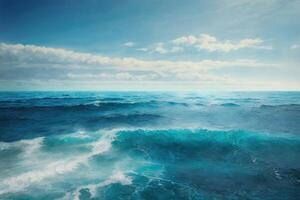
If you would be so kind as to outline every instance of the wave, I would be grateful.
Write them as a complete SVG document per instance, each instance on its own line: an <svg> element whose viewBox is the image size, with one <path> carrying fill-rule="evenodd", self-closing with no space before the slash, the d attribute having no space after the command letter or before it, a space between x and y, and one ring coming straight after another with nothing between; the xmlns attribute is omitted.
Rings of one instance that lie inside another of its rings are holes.
<svg viewBox="0 0 300 200"><path fill-rule="evenodd" d="M133 113L129 114L117 114L107 115L95 117L91 117L88 121L89 122L109 123L116 124L114 123L129 124L137 125L141 123L157 120L163 118L163 116L157 114L139 113Z"/></svg>
<svg viewBox="0 0 300 200"><path fill-rule="evenodd" d="M258 101L262 99L256 98L216 98L216 100L227 101L246 101L244 102L251 101Z"/></svg>
<svg viewBox="0 0 300 200"><path fill-rule="evenodd" d="M270 134L240 130L187 129L181 128L146 128L142 129L132 128L126 129L122 128L89 133L81 131L67 135L53 136L26 142L27 146L37 143L37 148L29 155L33 161L39 152L43 158L41 165L37 165L35 161L29 171L15 174L0 181L0 195L6 195L18 192L25 193L32 190L40 185L46 184L51 186L49 191L41 193L54 192L55 198L70 199L80 199L88 193L90 198L96 198L100 195L108 195L102 199L118 199L122 198L120 190L126 192L129 198L134 199L138 196L148 197L156 200L161 192L168 199L172 199L178 194L180 198L201 197L208 199L207 193L214 194L221 192L228 195L228 191L224 189L238 183L239 185L231 188L230 192L235 197L244 189L242 185L258 185L263 190L275 180L282 181L281 188L298 183L300 172L300 163L298 157L300 150L300 137L295 135L275 134ZM19 142L1 144L5 151ZM193 193L183 193L179 192L188 189ZM61 151L58 157L56 151ZM60 192L55 192L58 186Z"/></svg>
<svg viewBox="0 0 300 200"><path fill-rule="evenodd" d="M105 98L102 98L98 100L103 101L105 102L106 101L110 102L108 101L122 101L126 100L123 98L109 97Z"/></svg>
<svg viewBox="0 0 300 200"><path fill-rule="evenodd" d="M68 101L68 103L63 103L66 101L58 102L51 102L51 101L43 103L35 103L30 100L19 100L10 101L0 101L0 109L6 111L16 110L17 111L27 111L60 110L64 110L68 111L77 110L108 110L125 109L140 108L138 109L154 108L158 109L162 107L180 106L187 107L193 105L210 106L237 107L258 107L262 109L293 109L299 111L300 109L300 104L261 104L251 105L243 104L239 104L240 101L232 102L228 102L216 104L212 104L208 102L193 102L185 103L187 102L167 101L159 101L155 100L145 101L126 101L121 98L105 98L93 100L92 101L82 98L71 98L75 100L78 99L83 99L83 101ZM45 100L54 99L60 99L61 98L50 98Z"/></svg>
<svg viewBox="0 0 300 200"><path fill-rule="evenodd" d="M180 173L182 173L182 166L188 170L197 163L200 168L199 174L203 168L209 173L213 173L204 166L210 166L214 173L223 175L223 169L231 170L233 175L237 174L235 178L239 181L239 170L252 166L259 171L255 172L269 179L281 177L285 177L286 181L291 181L296 183L300 174L290 176L291 169L300 170L300 163L297 158L300 151L300 137L292 135L276 135L237 130L221 131L201 129L167 129L165 130L144 130L124 131L118 132L115 139L112 144L114 149L118 152L128 154L137 159L144 159L156 163L163 163L165 170L165 176L172 179ZM193 182L178 177L177 181L189 182L192 184L198 184L202 182L200 179L205 177L203 176Z"/></svg>
<svg viewBox="0 0 300 200"><path fill-rule="evenodd" d="M0 195L7 193L22 191L33 184L41 182L45 179L57 176L63 174L71 172L78 168L81 164L87 165L90 158L96 155L101 154L109 150L111 146L111 143L114 137L114 132L110 131L105 134L98 140L89 144L92 150L85 154L69 158L65 158L60 160L51 161L46 163L40 168L30 171L11 177L5 179L0 182ZM32 147L28 147L29 148L30 152L26 151L31 155L32 151ZM29 139L29 142L25 143L29 146L32 143ZM36 139L32 140L32 141L36 141Z"/></svg>
<svg viewBox="0 0 300 200"><path fill-rule="evenodd" d="M299 112L300 110L300 104L287 104L273 105L269 105L263 104L265 105L261 105L260 108L263 109L267 110L268 109L272 110L276 109L285 110Z"/></svg>
<svg viewBox="0 0 300 200"><path fill-rule="evenodd" d="M220 106L229 107L236 107L241 105L234 103L224 103L219 105L222 105Z"/></svg>
<svg viewBox="0 0 300 200"><path fill-rule="evenodd" d="M14 142L0 142L0 151L3 151L7 150L12 149L12 148L21 150L25 157L29 156L41 147L44 139L44 137L39 137L37 138L25 140L21 140Z"/></svg>
<svg viewBox="0 0 300 200"><path fill-rule="evenodd" d="M111 184L119 183L122 185L128 185L132 184L132 180L131 177L125 175L123 172L119 171L116 171L112 173L112 174L108 179L96 184L92 184L86 185L81 186L75 189L75 191L66 193L63 198L59 198L56 200L67 200L71 199L76 200L80 200L81 192L81 190L88 189L88 190L90 194L90 198L95 198L96 196L96 190L99 188L107 186Z"/></svg>
<svg viewBox="0 0 300 200"><path fill-rule="evenodd" d="M165 105L161 104L146 102L140 103L142 102L133 103L135 102L95 102L93 103L82 104L72 105L31 105L25 106L21 105L13 106L3 106L5 107L0 106L0 110L4 113L15 112L43 112L47 111L51 112L62 111L68 112L77 111L83 112L88 111L111 111L122 110L129 111L132 109L140 109L144 110L151 109L159 109ZM170 107L171 110L173 108L170 106L179 106L186 107L194 105L205 107L211 107L212 105L200 103L191 104L174 102L166 102ZM217 106L230 107L236 107L240 106L239 104L231 103L224 103ZM270 108L274 108L274 106L268 105L263 105L259 107L263 109ZM291 109L295 108L299 109L299 106L290 106ZM277 106L283 108L288 108L285 106ZM163 108L168 109L168 106Z"/></svg>
<svg viewBox="0 0 300 200"><path fill-rule="evenodd" d="M149 185L143 190L150 191L170 191L165 193L167 199L171 199L176 197L171 196L172 192L185 190L186 187L190 188L198 193L195 197L204 199L217 198L217 194L221 192L223 195L238 199L240 193L245 191L245 195L250 199L255 198L251 192L246 192L248 187L255 185L261 189L255 195L262 197L267 194L270 196L285 199L294 195L295 190L290 189L299 184L300 164L298 157L300 150L300 137L292 135L276 135L245 131L237 130L220 131L200 129L167 129L165 130L146 130L124 131L118 132L112 146L119 153L129 155L136 160L144 159L151 163L157 163L162 166L163 172L159 177L166 180L171 180L168 182L156 181L157 185ZM286 191L286 197L273 187L276 184L280 185L282 191ZM275 196L271 191L266 192L270 188L275 189ZM189 196L181 196L181 198L191 198L190 194L185 194ZM153 194L151 199L155 199L160 196ZM139 180L138 177L134 177L134 181ZM177 195L183 195L179 191ZM154 169L150 165L149 169Z"/></svg>
<svg viewBox="0 0 300 200"><path fill-rule="evenodd" d="M17 110L28 110L26 111L35 110L86 110L93 109L108 110L112 109L129 108L140 107L140 106L144 107L151 106L155 106L155 103L151 102L111 102L93 101L93 102L81 104L61 105L53 105L49 104L43 105L32 105L32 104L24 106L25 105L10 105L0 106L1 109L8 110L14 109Z"/></svg>
<svg viewBox="0 0 300 200"><path fill-rule="evenodd" d="M38 98L34 98L18 99L14 99L0 100L0 105L3 104L16 104L31 103L31 105L34 101L35 103L37 102L50 101L61 100L63 101L68 100L66 101L73 100L83 100L87 98L79 97L40 97Z"/></svg>

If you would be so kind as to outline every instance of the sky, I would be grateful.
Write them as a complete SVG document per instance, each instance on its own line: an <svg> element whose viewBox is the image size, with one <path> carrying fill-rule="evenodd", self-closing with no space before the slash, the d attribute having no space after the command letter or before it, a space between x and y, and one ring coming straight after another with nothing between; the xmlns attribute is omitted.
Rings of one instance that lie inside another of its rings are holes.
<svg viewBox="0 0 300 200"><path fill-rule="evenodd" d="M0 90L142 90L280 90L300 90L300 0L161 0L142 1L138 0L91 0L87 1L77 0L0 0Z"/></svg>

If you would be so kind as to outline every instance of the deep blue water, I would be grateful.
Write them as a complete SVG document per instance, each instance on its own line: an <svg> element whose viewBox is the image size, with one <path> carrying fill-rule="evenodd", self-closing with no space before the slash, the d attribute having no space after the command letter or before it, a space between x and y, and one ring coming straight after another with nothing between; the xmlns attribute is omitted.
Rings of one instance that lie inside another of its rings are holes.
<svg viewBox="0 0 300 200"><path fill-rule="evenodd" d="M168 200L177 199L217 200L222 199L264 199L300 199L300 92L244 92L220 93L120 92L0 92L0 199L103 199L107 200L122 199Z"/></svg>

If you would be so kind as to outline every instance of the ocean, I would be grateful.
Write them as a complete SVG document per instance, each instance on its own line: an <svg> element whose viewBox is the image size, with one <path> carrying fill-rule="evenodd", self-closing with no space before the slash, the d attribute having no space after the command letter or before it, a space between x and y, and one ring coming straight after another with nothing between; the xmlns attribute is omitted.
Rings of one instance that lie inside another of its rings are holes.
<svg viewBox="0 0 300 200"><path fill-rule="evenodd" d="M59 199L81 200L94 199L113 200L117 199L152 200L171 200L175 199L202 200L227 200L242 199L269 200L300 199L300 92L0 92L0 199L18 200Z"/></svg>

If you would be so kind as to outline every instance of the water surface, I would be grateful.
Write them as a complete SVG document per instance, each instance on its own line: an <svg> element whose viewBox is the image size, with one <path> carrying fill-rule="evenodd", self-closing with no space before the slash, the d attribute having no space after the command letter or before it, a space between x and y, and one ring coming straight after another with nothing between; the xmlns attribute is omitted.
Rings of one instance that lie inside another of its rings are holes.
<svg viewBox="0 0 300 200"><path fill-rule="evenodd" d="M0 199L165 199L300 199L300 92L247 92L219 93L121 92L1 92L0 100Z"/></svg>

